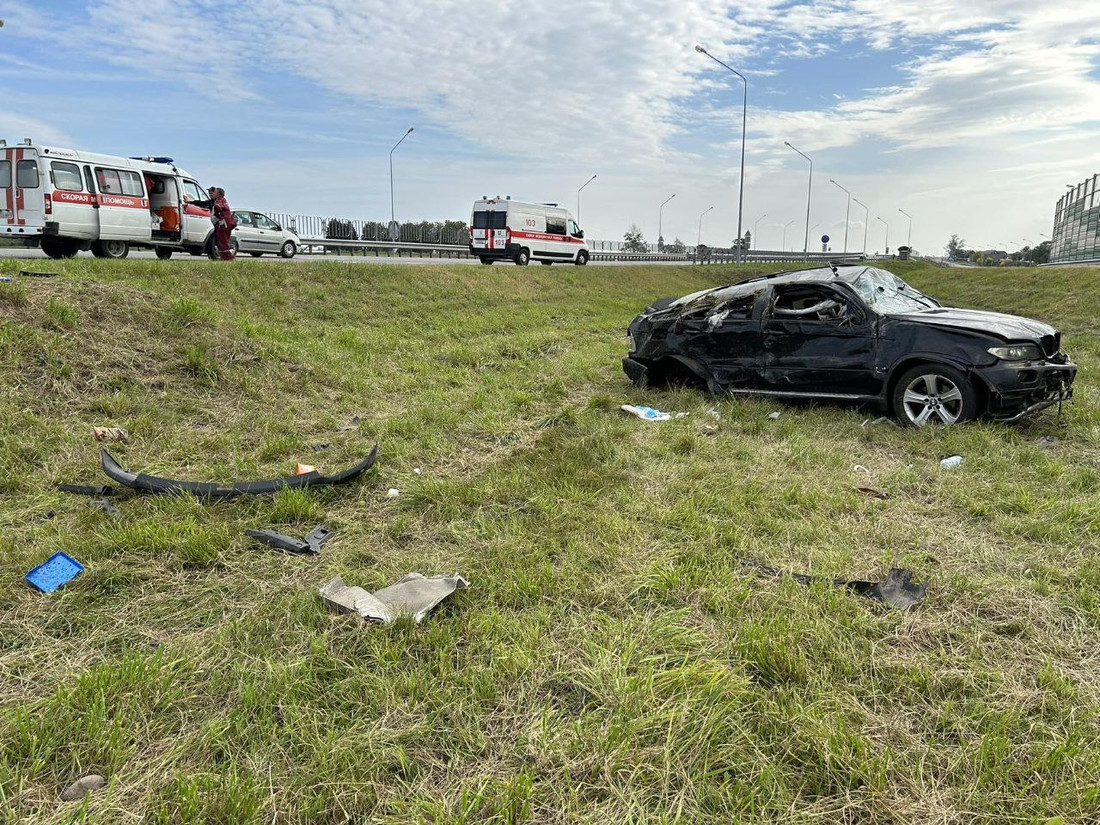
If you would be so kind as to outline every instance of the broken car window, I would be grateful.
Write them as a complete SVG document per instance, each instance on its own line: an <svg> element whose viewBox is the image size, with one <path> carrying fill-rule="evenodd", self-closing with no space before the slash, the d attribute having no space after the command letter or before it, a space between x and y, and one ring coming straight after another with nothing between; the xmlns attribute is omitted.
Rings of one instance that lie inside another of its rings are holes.
<svg viewBox="0 0 1100 825"><path fill-rule="evenodd" d="M772 316L778 320L829 321L848 318L850 314L848 304L831 291L815 286L795 285L777 288L776 295L772 308Z"/></svg>
<svg viewBox="0 0 1100 825"><path fill-rule="evenodd" d="M686 305L681 313L680 320L701 320L705 318L710 329L716 329L723 323L730 320L746 320L751 317L754 305L762 293L763 289L750 293L736 296L727 300L717 300L713 293L703 296L698 300Z"/></svg>
<svg viewBox="0 0 1100 825"><path fill-rule="evenodd" d="M856 290L865 303L879 313L888 315L909 313L937 307L938 303L924 295L893 274L882 270L867 268L856 280L854 284Z"/></svg>

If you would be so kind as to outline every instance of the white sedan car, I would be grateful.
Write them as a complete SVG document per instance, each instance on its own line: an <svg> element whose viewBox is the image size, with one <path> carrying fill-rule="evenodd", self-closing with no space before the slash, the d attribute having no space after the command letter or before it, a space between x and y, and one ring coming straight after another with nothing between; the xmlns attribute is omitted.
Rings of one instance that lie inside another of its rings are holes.
<svg viewBox="0 0 1100 825"><path fill-rule="evenodd" d="M233 210L238 224L231 236L231 244L234 254L245 253L258 257L266 253L277 254L284 258L293 258L301 244L297 234L283 228L271 218L259 212L244 210Z"/></svg>

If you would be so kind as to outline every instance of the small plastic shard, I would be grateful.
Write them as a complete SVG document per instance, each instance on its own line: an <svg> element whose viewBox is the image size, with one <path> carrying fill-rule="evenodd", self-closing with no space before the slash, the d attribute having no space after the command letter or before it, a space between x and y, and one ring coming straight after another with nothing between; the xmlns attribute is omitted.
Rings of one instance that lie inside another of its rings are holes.
<svg viewBox="0 0 1100 825"><path fill-rule="evenodd" d="M637 417L640 419L650 421L667 421L673 417L670 413L660 411L650 407L624 404L620 406L621 410Z"/></svg>
<svg viewBox="0 0 1100 825"><path fill-rule="evenodd" d="M304 464L299 462L296 466L295 475L304 475L316 472L316 466Z"/></svg>
<svg viewBox="0 0 1100 825"><path fill-rule="evenodd" d="M852 469L855 472L866 474L870 474L871 471L865 465L855 464Z"/></svg>
<svg viewBox="0 0 1100 825"><path fill-rule="evenodd" d="M1057 437L1051 436L1042 436L1036 441L1037 446L1044 449L1052 448L1058 445L1061 441Z"/></svg>
<svg viewBox="0 0 1100 825"><path fill-rule="evenodd" d="M93 774L81 778L74 782L60 794L60 799L65 802L78 801L88 794L106 787L108 783L104 776Z"/></svg>
<svg viewBox="0 0 1100 825"><path fill-rule="evenodd" d="M79 495L102 498L112 495L115 490L109 485L98 485L78 484L60 483L57 487L58 491Z"/></svg>
<svg viewBox="0 0 1100 825"><path fill-rule="evenodd" d="M302 540L271 530L246 529L246 535L267 546L288 553L301 555L305 554L314 555L319 554L322 545L332 538L333 531L322 525L316 527Z"/></svg>
<svg viewBox="0 0 1100 825"><path fill-rule="evenodd" d="M413 469L413 473L416 475L421 475L422 471L421 468L418 467Z"/></svg>
<svg viewBox="0 0 1100 825"><path fill-rule="evenodd" d="M387 492L387 497L391 498L395 498L400 495L400 491L395 488L389 488Z"/></svg>
<svg viewBox="0 0 1100 825"><path fill-rule="evenodd" d="M348 424L337 428L335 432L348 432L358 427L361 422L361 417L358 415L354 415Z"/></svg>
<svg viewBox="0 0 1100 825"><path fill-rule="evenodd" d="M686 417L690 415L690 413L686 412L677 412L674 417L678 419Z"/></svg>
<svg viewBox="0 0 1100 825"><path fill-rule="evenodd" d="M97 509L103 511L113 518L117 518L121 516L120 510L105 498L97 498L89 501L88 506L93 509Z"/></svg>
<svg viewBox="0 0 1100 825"><path fill-rule="evenodd" d="M963 462L963 456L955 455L941 460L940 465L941 469L948 470L953 470L960 466Z"/></svg>
<svg viewBox="0 0 1100 825"><path fill-rule="evenodd" d="M311 445L311 449L315 452L321 452L329 448L332 445L329 443L315 443Z"/></svg>
<svg viewBox="0 0 1100 825"><path fill-rule="evenodd" d="M858 487L856 490L866 496L882 500L888 500L892 498L891 494L871 487Z"/></svg>
<svg viewBox="0 0 1100 825"><path fill-rule="evenodd" d="M331 539L333 535L333 531L325 526L319 525L306 535L306 541L309 545L313 553L319 554L321 547Z"/></svg>
<svg viewBox="0 0 1100 825"><path fill-rule="evenodd" d="M130 435L126 429L119 427L93 427L93 436L97 442L115 442L130 443Z"/></svg>
<svg viewBox="0 0 1100 825"><path fill-rule="evenodd" d="M56 277L57 273L45 272L40 272L25 270L20 270L18 274L20 277L27 278L49 278Z"/></svg>
<svg viewBox="0 0 1100 825"><path fill-rule="evenodd" d="M717 421L721 421L721 416L720 412L715 409L708 409L707 414Z"/></svg>
<svg viewBox="0 0 1100 825"><path fill-rule="evenodd" d="M891 568L882 581L847 580L841 578L829 579L797 573L790 573L747 559L740 559L741 564L754 570L762 575L774 578L788 575L801 584L808 586L817 581L827 581L836 586L846 588L855 594L869 598L895 609L906 610L922 602L927 594L927 583L917 585L912 582L913 574L911 570L900 568Z"/></svg>
<svg viewBox="0 0 1100 825"><path fill-rule="evenodd" d="M412 573L405 576L393 585L371 593L360 587L348 587L338 575L319 590L320 596L329 607L339 612L357 613L365 620L389 624L402 615L410 615L417 624L435 607L456 590L469 588L469 583L460 576L437 575L426 577L418 573Z"/></svg>
<svg viewBox="0 0 1100 825"><path fill-rule="evenodd" d="M85 569L83 565L65 553L59 551L51 556L47 561L37 566L27 573L24 578L32 586L44 593L53 592L77 576Z"/></svg>
<svg viewBox="0 0 1100 825"><path fill-rule="evenodd" d="M780 412L776 411L769 414L768 417L771 420L778 420L781 416Z"/></svg>

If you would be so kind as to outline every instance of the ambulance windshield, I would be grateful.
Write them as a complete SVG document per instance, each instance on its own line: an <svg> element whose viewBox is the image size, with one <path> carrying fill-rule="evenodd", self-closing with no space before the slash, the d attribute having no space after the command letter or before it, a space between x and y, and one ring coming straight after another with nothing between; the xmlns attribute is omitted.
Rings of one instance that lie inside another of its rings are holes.
<svg viewBox="0 0 1100 825"><path fill-rule="evenodd" d="M507 226L507 211L498 211L478 210L473 213L473 229L505 229Z"/></svg>

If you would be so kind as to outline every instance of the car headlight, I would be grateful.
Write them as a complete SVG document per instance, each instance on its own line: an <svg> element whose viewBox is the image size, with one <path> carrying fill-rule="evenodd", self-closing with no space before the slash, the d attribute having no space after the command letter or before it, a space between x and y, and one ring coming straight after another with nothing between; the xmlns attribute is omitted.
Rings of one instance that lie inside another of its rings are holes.
<svg viewBox="0 0 1100 825"><path fill-rule="evenodd" d="M636 345L634 337L632 334L628 334L628 345L629 347L628 352L634 352L636 349Z"/></svg>
<svg viewBox="0 0 1100 825"><path fill-rule="evenodd" d="M1006 346L989 348L988 352L998 358L1008 361L1038 360L1042 358L1042 352L1038 346L1033 344L1016 344Z"/></svg>

